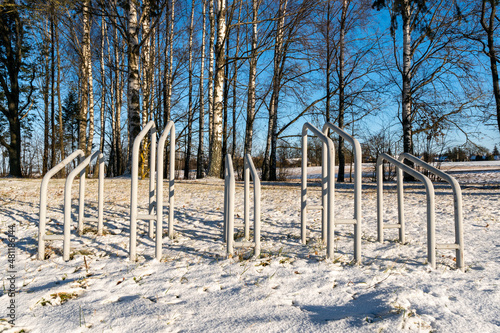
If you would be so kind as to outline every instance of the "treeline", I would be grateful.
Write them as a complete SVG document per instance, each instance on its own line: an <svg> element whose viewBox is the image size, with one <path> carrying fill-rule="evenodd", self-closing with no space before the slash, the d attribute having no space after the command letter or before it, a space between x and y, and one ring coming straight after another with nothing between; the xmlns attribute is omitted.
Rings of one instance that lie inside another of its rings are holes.
<svg viewBox="0 0 500 333"><path fill-rule="evenodd" d="M467 1L419 0L191 0L114 0L52 1L6 0L0 2L0 141L2 148L2 163L8 163L9 174L16 177L42 175L77 148L89 153L97 148L106 154L108 176L117 176L130 172L131 144L143 126L153 120L160 131L170 121L175 121L177 132L177 155L187 179L191 169L196 168L196 177L221 177L224 155L242 156L245 152L260 156L263 180L276 180L280 156L299 145L300 124L306 120L321 125L328 120L365 140L365 145L388 139L386 123L372 125L376 117L400 123L396 136L390 139L392 152L429 153L433 142L439 142L450 131L461 130L469 141L474 123L500 124L500 92L498 80L498 0ZM340 182L344 180L344 166L349 154L341 138L336 138ZM143 157L147 155L149 142L142 145Z"/></svg>

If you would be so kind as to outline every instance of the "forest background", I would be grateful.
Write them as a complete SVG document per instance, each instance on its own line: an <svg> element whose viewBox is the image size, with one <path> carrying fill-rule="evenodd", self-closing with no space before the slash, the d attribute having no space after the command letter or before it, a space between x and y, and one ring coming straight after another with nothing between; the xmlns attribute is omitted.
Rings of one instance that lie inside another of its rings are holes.
<svg viewBox="0 0 500 333"><path fill-rule="evenodd" d="M131 143L147 122L154 121L159 135L170 120L176 127L176 160L179 178L221 177L224 155L231 154L235 163L241 164L243 154L250 153L255 159L264 180L279 180L281 167L291 165L300 155L301 125L308 120L321 128L325 122L333 122L362 141L364 161L374 160L380 153L410 152L429 161L439 156L456 161L478 156L492 158L498 154L500 122L500 91L498 77L498 0L467 1L421 0L256 0L64 1L1 0L0 5L0 174L21 177L40 177L78 148L89 154L98 149L106 155L106 176L118 176L130 173ZM352 154L341 138L333 136L337 148L338 180L344 181L345 165L351 161ZM142 144L141 161L143 176L147 174L149 139ZM320 142L309 140L312 163L322 154Z"/></svg>

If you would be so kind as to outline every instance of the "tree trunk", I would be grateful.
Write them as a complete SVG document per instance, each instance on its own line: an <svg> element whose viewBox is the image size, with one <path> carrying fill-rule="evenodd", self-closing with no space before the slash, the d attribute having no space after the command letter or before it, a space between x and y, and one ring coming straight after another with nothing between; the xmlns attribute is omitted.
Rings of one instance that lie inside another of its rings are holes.
<svg viewBox="0 0 500 333"><path fill-rule="evenodd" d="M79 126L79 133L78 148L86 152L87 150L87 142L86 138L87 128L87 121L89 102L89 78L88 65L90 53L90 12L89 8L90 0L85 0L83 8L83 26L84 28L82 40L82 60L81 67L80 90L80 95L81 101L80 105Z"/></svg>
<svg viewBox="0 0 500 333"><path fill-rule="evenodd" d="M94 118L94 102L93 85L92 62L91 43L90 38L90 34L91 30L92 20L89 13L89 18L88 22L89 26L89 42L85 44L86 60L87 71L88 87L89 104L88 117L88 140L87 144L86 155L90 155L92 151L93 146L94 128L95 119ZM90 7L90 1L89 4Z"/></svg>
<svg viewBox="0 0 500 333"><path fill-rule="evenodd" d="M144 128L150 119L150 88L151 90L150 79L151 66L150 57L151 45L149 11L149 1L145 0L144 3L142 26L142 35L144 39L140 55L141 59L141 69L142 79L140 83L142 91L142 128ZM149 136L146 136L142 142L139 162L140 164L140 176L142 180L146 175L146 168L149 163L147 156L149 141Z"/></svg>
<svg viewBox="0 0 500 333"><path fill-rule="evenodd" d="M105 54L104 50L105 46L106 28L105 18L103 15L101 22L101 49L100 66L101 74L100 72L101 78L101 94L100 117L100 125L101 129L99 150L102 152L104 151L105 135L105 117L104 115L105 111L106 89L106 83L105 62L105 58L104 60Z"/></svg>
<svg viewBox="0 0 500 333"><path fill-rule="evenodd" d="M222 163L224 163L225 157L227 153L228 139L228 105L229 91L228 87L229 83L228 76L229 78L229 67L226 61L224 69L224 79L225 77L223 88L223 116L222 125L223 123L222 132ZM227 60L229 57L229 50L230 46L229 41L229 32L226 32L227 38L224 39L226 44L225 49L225 56ZM226 24L231 25L230 19L232 18L231 16L228 23Z"/></svg>
<svg viewBox="0 0 500 333"><path fill-rule="evenodd" d="M45 72L44 75L43 95L44 107L44 144L42 166L42 174L44 175L48 172L50 168L49 157L49 152L50 148L49 146L50 126L49 103L49 62L49 58L48 54L47 45L45 45L44 48L46 52L45 58L44 69ZM46 36L45 43L48 44L48 36Z"/></svg>
<svg viewBox="0 0 500 333"><path fill-rule="evenodd" d="M341 130L344 126L345 106L345 97L344 66L345 40L346 21L347 9L347 0L343 0L340 27L339 52L339 66L338 70L339 76L339 110L338 125ZM339 161L339 165L337 181L340 182L344 182L345 170L345 164L344 141L343 137L339 135L338 153Z"/></svg>
<svg viewBox="0 0 500 333"><path fill-rule="evenodd" d="M490 65L494 96L496 105L496 112L498 129L500 132L500 94L499 77L497 65L497 59L494 41L495 35L496 2L494 1L483 0L482 3L481 20L481 24L483 28L487 35L488 56L490 61ZM485 19L486 10L486 2L490 3L491 11L488 24Z"/></svg>
<svg viewBox="0 0 500 333"><path fill-rule="evenodd" d="M326 78L326 95L325 110L325 114L326 122L330 122L331 117L330 113L331 93L331 85L330 81L331 71L331 55L333 51L331 45L330 36L331 20L332 22L331 11L331 0L327 0L327 9L326 32L326 44L326 74L325 72Z"/></svg>
<svg viewBox="0 0 500 333"><path fill-rule="evenodd" d="M138 24L136 2L133 0L129 0L128 23L128 87L127 96L128 112L129 134L129 147L127 167L127 173L131 171L132 147L135 139L141 130L140 94L139 73L139 69L138 65L139 55Z"/></svg>
<svg viewBox="0 0 500 333"><path fill-rule="evenodd" d="M63 118L62 114L61 87L61 59L60 54L59 33L59 29L56 29L56 39L57 61L57 86L56 91L57 89L58 107L58 129L59 143L60 157L61 161L65 159L64 134ZM64 167L61 171L61 176L64 178L66 174ZM56 23L56 27L58 26Z"/></svg>
<svg viewBox="0 0 500 333"><path fill-rule="evenodd" d="M215 0L209 0L209 20L210 24L209 53L208 83L208 102L209 124L209 162L211 159L212 148L213 138L213 124L214 102L214 98L213 94L214 90L214 51L215 29L214 1Z"/></svg>
<svg viewBox="0 0 500 333"><path fill-rule="evenodd" d="M412 78L411 69L412 58L411 51L411 33L410 26L411 8L409 0L404 0L403 11L402 15L403 21L403 68L402 79L403 83L402 96L402 115L403 137L403 152L413 154L412 131L411 88L411 82Z"/></svg>
<svg viewBox="0 0 500 333"><path fill-rule="evenodd" d="M205 52L205 37L206 15L206 2L207 1L203 0L202 5L203 6L202 13L203 20L202 27L202 34L201 39L202 43L201 48L200 79L199 86L199 102L200 106L199 117L199 140L197 156L197 171L196 178L199 179L204 178L204 115L204 74Z"/></svg>
<svg viewBox="0 0 500 333"><path fill-rule="evenodd" d="M280 0L275 42L274 57L274 67L272 85L272 92L269 110L269 124L266 148L266 152L264 158L263 172L262 179L273 181L277 180L276 164L277 154L277 139L278 133L277 128L279 97L281 81L283 74L284 57L283 50L283 33L287 4L287 0Z"/></svg>
<svg viewBox="0 0 500 333"><path fill-rule="evenodd" d="M225 19L226 15L226 0L218 0L218 13L217 36L217 40L215 53L216 57L216 71L214 83L214 98L213 121L213 135L211 151L211 157L209 171L208 175L212 177L220 177L222 169L222 116L223 102L224 70L226 64L225 53L225 47L226 25Z"/></svg>
<svg viewBox="0 0 500 333"><path fill-rule="evenodd" d="M257 48L258 28L257 23L260 0L252 0L252 41L251 56L249 60L249 75L247 107L247 116L245 136L245 154L251 154L252 150L253 132L253 125L255 120L256 88L257 62Z"/></svg>
<svg viewBox="0 0 500 333"><path fill-rule="evenodd" d="M236 115L237 113L236 108L237 110L237 89L238 67L238 61L240 45L240 25L237 25L236 30L236 49L234 58L233 69L232 86L233 90L232 95L233 95L232 116L232 145L231 154L233 159L234 159L236 148L236 137L237 119ZM238 19L237 23L241 22L242 5L243 3L241 0L240 2L238 14Z"/></svg>
<svg viewBox="0 0 500 333"><path fill-rule="evenodd" d="M53 5L51 5L50 20L50 52L51 56L50 61L50 117L51 133L50 166L52 169L56 164L56 137L55 114L55 23L54 25L55 15Z"/></svg>
<svg viewBox="0 0 500 333"><path fill-rule="evenodd" d="M190 20L189 35L189 52L188 69L188 90L189 88L188 97L188 114L187 135L186 152L184 170L184 179L189 179L189 175L191 154L192 135L193 111L193 41L194 19L195 0L192 0L192 4Z"/></svg>

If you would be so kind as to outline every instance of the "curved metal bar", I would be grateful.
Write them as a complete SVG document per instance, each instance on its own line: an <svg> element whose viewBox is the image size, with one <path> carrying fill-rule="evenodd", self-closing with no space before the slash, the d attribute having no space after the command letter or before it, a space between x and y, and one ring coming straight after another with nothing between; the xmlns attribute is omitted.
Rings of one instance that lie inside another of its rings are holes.
<svg viewBox="0 0 500 333"><path fill-rule="evenodd" d="M361 263L361 237L362 203L362 153L361 146L358 140L356 139L339 127L331 123L327 122L323 127L323 133L328 137L328 131L331 130L343 138L349 143L351 144L354 150L354 171L355 175L354 180L354 219L357 221L354 225L354 256L357 263Z"/></svg>
<svg viewBox="0 0 500 333"><path fill-rule="evenodd" d="M71 188L75 177L83 171L85 173L85 169L94 159L99 158L101 166L103 163L103 155L100 151L96 151L80 163L75 169L71 171L66 180L64 194L64 229L63 252L63 259L68 262L70 255L70 244L71 222L72 222L71 215ZM102 176L103 172L100 172L99 179L99 216L98 220L102 220L102 203L101 188L103 185L103 180ZM79 234L82 235L84 219L82 216L79 220L78 229ZM83 214L83 208L81 205L79 208Z"/></svg>
<svg viewBox="0 0 500 333"><path fill-rule="evenodd" d="M234 207L235 185L235 178L232 160L231 155L227 153L225 161L225 181L224 220L224 237L227 243L227 252L228 256L233 254L234 240Z"/></svg>
<svg viewBox="0 0 500 333"><path fill-rule="evenodd" d="M394 165L399 169L403 170L424 183L427 195L427 241L428 261L432 268L436 268L436 254L435 247L436 249L435 232L435 200L434 187L429 178L406 165L389 155L383 153L378 157L376 166L377 182L377 221L378 241L383 242L383 174L382 164L384 160Z"/></svg>
<svg viewBox="0 0 500 333"><path fill-rule="evenodd" d="M164 161L164 152L166 139L170 135L169 169L169 212L168 233L168 237L172 239L174 235L174 192L175 170L175 125L173 121L169 121L162 134L158 142L157 163L157 175L156 198L156 213L157 211L156 219L156 258L160 261L162 253L162 243L163 233L162 229L163 219L163 183Z"/></svg>
<svg viewBox="0 0 500 333"><path fill-rule="evenodd" d="M84 156L84 152L81 150L77 150L71 154L47 172L47 174L43 177L41 185L40 194L39 219L38 247L38 260L44 260L45 250L45 239L46 223L47 201L47 192L48 184L51 178L58 172L73 160L78 157Z"/></svg>
<svg viewBox="0 0 500 333"><path fill-rule="evenodd" d="M156 129L154 121L149 121L141 132L137 136L134 141L132 152L131 181L131 195L130 218L130 239L129 254L130 260L135 261L136 259L136 247L137 231L138 201L137 197L139 152L141 143L145 136L151 131L151 144L150 148L151 154L151 159L152 163L150 163L150 192L149 194L150 204L149 208L151 208L152 200L152 194L154 197L154 166L156 146ZM153 226L153 222L150 218L149 230L149 234L152 235ZM151 189L153 185L153 190Z"/></svg>
<svg viewBox="0 0 500 333"><path fill-rule="evenodd" d="M322 154L323 158L322 169L322 201L323 205L322 224L322 236L324 241L326 235L327 243L327 258L333 258L334 252L334 189L335 174L334 163L334 143L320 131L310 123L304 123L302 131L302 164L301 187L301 239L303 244L306 244L307 214L306 210L307 208L307 134L309 130L323 142L323 150Z"/></svg>
<svg viewBox="0 0 500 333"><path fill-rule="evenodd" d="M453 177L418 158L408 153L403 153L399 155L398 160L402 162L407 159L420 166L436 176L449 183L452 189L454 197L454 210L455 232L455 244L459 247L456 249L456 262L457 268L464 270L465 267L464 262L464 252L463 229L462 190L457 180ZM402 194L403 190L403 180L402 173L398 173L398 196L402 197L398 201L398 206L402 206L404 198Z"/></svg>
<svg viewBox="0 0 500 333"><path fill-rule="evenodd" d="M257 170L254 165L252 158L250 154L246 154L245 157L244 192L245 192L244 199L244 205L245 211L244 215L245 231L245 238L248 239L249 229L249 185L250 173L253 179L254 195L254 256L257 257L260 255L260 251L261 247L260 244L261 216L260 201L261 203L261 185L259 177Z"/></svg>

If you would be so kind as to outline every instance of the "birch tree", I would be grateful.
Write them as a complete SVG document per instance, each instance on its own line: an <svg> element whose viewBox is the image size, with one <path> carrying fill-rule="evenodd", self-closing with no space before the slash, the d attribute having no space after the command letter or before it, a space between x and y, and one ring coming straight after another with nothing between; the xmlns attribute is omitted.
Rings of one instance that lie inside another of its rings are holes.
<svg viewBox="0 0 500 333"><path fill-rule="evenodd" d="M140 94L139 71L139 64L138 64L140 52L139 43L138 18L136 3L134 0L129 0L128 5L128 21L127 44L128 48L127 52L128 62L128 76L127 80L128 84L127 96L129 131L129 150L127 166L127 170L131 171L132 146L135 139L141 130Z"/></svg>
<svg viewBox="0 0 500 333"><path fill-rule="evenodd" d="M80 96L81 100L80 104L79 127L79 132L78 148L87 153L87 123L89 104L89 75L90 77L89 69L91 68L90 40L91 21L90 12L90 0L84 0L82 13L83 17L83 32L81 46L81 67L80 74L81 72L80 85Z"/></svg>
<svg viewBox="0 0 500 333"><path fill-rule="evenodd" d="M214 9L214 0L209 0L209 22L210 26L209 41L209 46L208 50L209 54L208 77L208 111L209 115L208 119L209 125L209 161L211 161L212 148L213 138L214 114L214 64L215 52L214 48L215 34L215 27L216 25Z"/></svg>
<svg viewBox="0 0 500 333"><path fill-rule="evenodd" d="M455 126L463 118L465 110L472 108L477 95L472 91L477 85L473 68L465 48L459 43L463 40L454 27L460 23L461 15L455 15L456 6L452 3L444 0L426 1L395 0L391 1L378 0L372 5L378 9L388 7L391 17L391 24L390 28L397 71L400 79L393 82L398 88L400 92L401 111L399 117L402 125L403 151L407 153L414 153L413 135L417 133L431 131L439 133L437 129L449 125ZM402 35L401 49L398 45L397 37ZM400 34L396 34L396 29L400 29Z"/></svg>
<svg viewBox="0 0 500 333"><path fill-rule="evenodd" d="M210 162L208 175L212 177L220 177L222 170L222 118L224 77L224 69L226 64L225 53L226 19L226 0L217 0L217 42L215 47L216 65L216 69L214 83L213 130L211 141L212 142L210 152Z"/></svg>

